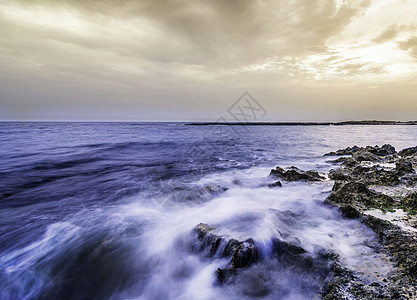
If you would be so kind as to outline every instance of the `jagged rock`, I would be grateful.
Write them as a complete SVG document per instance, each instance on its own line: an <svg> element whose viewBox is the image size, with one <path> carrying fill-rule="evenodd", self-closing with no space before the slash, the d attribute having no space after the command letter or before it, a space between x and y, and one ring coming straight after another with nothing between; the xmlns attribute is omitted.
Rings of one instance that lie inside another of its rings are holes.
<svg viewBox="0 0 417 300"><path fill-rule="evenodd" d="M382 161L382 159L376 155L366 150L362 149L357 151L352 155L352 157L353 159L359 162L365 161L376 162Z"/></svg>
<svg viewBox="0 0 417 300"><path fill-rule="evenodd" d="M233 253L231 260L231 267L234 269L247 267L251 265L252 264L257 262L259 258L259 251L253 239L248 239L244 241L239 243L239 245Z"/></svg>
<svg viewBox="0 0 417 300"><path fill-rule="evenodd" d="M400 159L396 164L396 168L395 169L398 175L400 176L404 176L405 174L414 173L416 173L415 172L413 168L413 164L411 162L404 159Z"/></svg>
<svg viewBox="0 0 417 300"><path fill-rule="evenodd" d="M367 167L363 166L356 166L352 171L350 175L357 181L367 184L372 185L399 185L400 181L397 174L394 172L386 170L378 166Z"/></svg>
<svg viewBox="0 0 417 300"><path fill-rule="evenodd" d="M351 155L360 149L362 149L356 145L352 147L348 147L344 149L340 149L335 152L330 152L323 155L325 156L334 156L347 155Z"/></svg>
<svg viewBox="0 0 417 300"><path fill-rule="evenodd" d="M386 156L396 154L396 150L395 149L392 145L386 144L381 147L375 146L376 147L368 146L365 149L371 153L376 155L379 156Z"/></svg>
<svg viewBox="0 0 417 300"><path fill-rule="evenodd" d="M406 149L400 152L401 158L395 155L393 147L388 145L380 147L369 147L358 149L353 153L352 157L339 158L335 163L341 163L343 167L329 172L329 177L335 181L332 192L326 200L326 202L338 207L343 215L348 218L357 218L373 230L377 235L383 248L378 251L385 251L395 258L396 269L389 274L387 285L376 283L364 284L358 280L353 273L343 271L343 267L332 269L333 277L328 280L324 286L323 299L412 299L417 298L417 235L413 232L405 230L388 221L363 213L370 208L378 208L384 211L400 206L410 214L417 213L417 192L412 193L403 198L399 203L388 196L371 190L366 185L379 185L386 186L395 185L401 182L414 187L417 183L417 176L413 168L413 164L417 163L417 147ZM365 166L361 161L396 163L395 169L386 169L378 165L370 166Z"/></svg>
<svg viewBox="0 0 417 300"><path fill-rule="evenodd" d="M397 172L388 171L378 166L367 167L367 166L356 165L355 167L349 168L341 168L329 171L329 178L336 181L353 181L362 183L366 185L398 185L400 182Z"/></svg>
<svg viewBox="0 0 417 300"><path fill-rule="evenodd" d="M401 201L401 205L405 207L409 212L410 210L415 213L417 212L417 192L415 192L410 194L409 194L404 198Z"/></svg>
<svg viewBox="0 0 417 300"><path fill-rule="evenodd" d="M276 167L275 169L271 170L270 175L277 177L279 177L287 181L298 181L302 180L309 181L318 181L326 179L318 174L320 173L313 171L304 171L297 169L299 168L293 167L289 168L286 172L282 167Z"/></svg>
<svg viewBox="0 0 417 300"><path fill-rule="evenodd" d="M331 180L340 181L349 181L352 179L350 175L346 174L348 173L343 170L343 169L340 168L335 170L333 169L329 171L329 177Z"/></svg>
<svg viewBox="0 0 417 300"><path fill-rule="evenodd" d="M383 194L374 192L368 189L365 184L358 182L349 182L345 183L341 182L336 182L331 193L326 200L326 202L340 207L341 206L351 205L353 207L358 208L362 208L384 206L384 207L392 205L395 201L390 197Z"/></svg>
<svg viewBox="0 0 417 300"><path fill-rule="evenodd" d="M368 152L375 155L380 156L386 156L396 154L396 151L394 147L388 144L386 144L381 147L377 146L370 146L364 147L366 148L356 146L356 145L352 147L348 147L344 149L340 149L335 152L330 152L325 154L324 156L330 156L349 155L353 155L359 151L364 152Z"/></svg>
<svg viewBox="0 0 417 300"><path fill-rule="evenodd" d="M215 256L222 257L230 257L230 262L222 268L217 269L216 274L219 285L227 282L229 278L236 274L242 269L246 269L250 267L261 259L261 254L257 242L250 238L243 241L238 241L227 236L218 234L215 228L201 222L194 228L197 244L192 247L194 250L205 253L209 257ZM272 245L271 258L276 259L280 265L284 265L301 270L308 270L314 272L323 272L323 268L327 269L327 262L322 261L317 257L317 261L310 255L306 251L301 245L300 241L296 239L290 242L282 240L278 238L273 238L270 244ZM278 217L284 221L294 214L290 212L286 212L276 211Z"/></svg>
<svg viewBox="0 0 417 300"><path fill-rule="evenodd" d="M279 181L277 181L271 184L268 184L268 187L272 188L277 187L282 187L282 183Z"/></svg>
<svg viewBox="0 0 417 300"><path fill-rule="evenodd" d="M349 219L355 219L360 217L361 215L359 211L351 205L342 205L344 206L340 206L339 208L343 216Z"/></svg>
<svg viewBox="0 0 417 300"><path fill-rule="evenodd" d="M416 154L417 152L417 146L413 147L412 147L401 150L398 154L403 157L411 156Z"/></svg>

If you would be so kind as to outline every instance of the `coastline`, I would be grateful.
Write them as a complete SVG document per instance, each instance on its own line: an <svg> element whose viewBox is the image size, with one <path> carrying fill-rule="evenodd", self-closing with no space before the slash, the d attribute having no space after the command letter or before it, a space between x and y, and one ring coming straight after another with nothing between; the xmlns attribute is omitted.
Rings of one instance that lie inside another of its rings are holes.
<svg viewBox="0 0 417 300"><path fill-rule="evenodd" d="M371 121L353 121L331 122L192 122L183 124L181 125L194 126L201 126L218 125L241 126L335 126L358 125L417 125L417 121L381 121L373 120Z"/></svg>

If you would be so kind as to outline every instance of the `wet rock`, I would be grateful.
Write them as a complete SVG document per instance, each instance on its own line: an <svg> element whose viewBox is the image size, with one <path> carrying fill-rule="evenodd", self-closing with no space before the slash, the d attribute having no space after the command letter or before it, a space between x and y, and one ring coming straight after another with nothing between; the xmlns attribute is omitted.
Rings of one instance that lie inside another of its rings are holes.
<svg viewBox="0 0 417 300"><path fill-rule="evenodd" d="M407 174L401 177L401 181L406 185L411 187L415 187L417 184L417 175L415 174Z"/></svg>
<svg viewBox="0 0 417 300"><path fill-rule="evenodd" d="M197 248L200 250L206 250L208 255L210 256L214 256L217 252L221 243L222 243L224 239L225 238L221 236L214 233L215 228L203 223L201 223L196 226L194 230L197 235L198 239L200 242Z"/></svg>
<svg viewBox="0 0 417 300"><path fill-rule="evenodd" d="M219 185L207 185L202 187L197 188L183 187L176 187L173 192L169 191L173 196L176 202L196 202L194 203L204 202L209 200L215 196L224 192L228 190L227 188Z"/></svg>
<svg viewBox="0 0 417 300"><path fill-rule="evenodd" d="M412 162L408 161L404 159L400 159L396 164L396 168L395 169L396 173L400 176L404 176L405 174L414 173L415 173Z"/></svg>
<svg viewBox="0 0 417 300"><path fill-rule="evenodd" d="M378 251L383 251L395 258L396 268L389 276L389 280L385 284L375 283L364 283L357 279L353 273L346 272L341 266L332 269L333 276L324 286L323 299L412 299L417 298L417 235L413 232L399 227L389 221L368 215L363 212L370 208L377 208L384 211L400 206L409 213L415 213L417 209L417 192L412 193L403 198L400 202L395 201L389 196L369 190L368 185L393 186L401 182L414 187L417 183L417 176L413 167L417 160L417 147L405 149L399 153L401 158L395 155L393 147L388 145L380 147L369 147L358 149L349 157L339 158L337 162L343 164L341 168L330 172L329 177L335 181L332 192L326 200L326 202L338 207L343 215L348 218L357 218L376 233L382 248ZM384 163L395 163L395 169L386 169L378 165L367 166L360 162L369 162L376 163L380 161Z"/></svg>
<svg viewBox="0 0 417 300"><path fill-rule="evenodd" d="M239 243L239 245L233 253L231 261L231 267L234 269L247 267L251 265L252 264L257 262L259 258L259 251L253 239L248 239L244 241Z"/></svg>
<svg viewBox="0 0 417 300"><path fill-rule="evenodd" d="M204 193L217 194L224 192L228 190L226 187L223 187L219 185L209 185L202 187L200 190L200 192Z"/></svg>
<svg viewBox="0 0 417 300"><path fill-rule="evenodd" d="M417 192L415 192L410 194L409 194L404 198L401 200L401 204L407 211L413 213L411 214L416 214L417 212Z"/></svg>
<svg viewBox="0 0 417 300"><path fill-rule="evenodd" d="M361 215L359 211L351 205L342 205L344 206L340 206L339 208L344 217L350 219L355 219L360 217Z"/></svg>
<svg viewBox="0 0 417 300"><path fill-rule="evenodd" d="M356 166L352 171L350 175L355 180L370 185L398 185L400 182L398 175L394 172L386 170L384 168L377 166L368 167L364 166Z"/></svg>
<svg viewBox="0 0 417 300"><path fill-rule="evenodd" d="M370 167L359 165L352 167L346 167L333 170L329 171L329 178L336 181L353 181L362 183L366 185L398 185L400 182L399 176L397 172L385 170L384 168L378 166L374 166Z"/></svg>
<svg viewBox="0 0 417 300"><path fill-rule="evenodd" d="M394 201L392 198L386 195L369 190L365 184L358 182L349 182L345 183L341 182L336 182L331 193L326 200L326 202L335 205L339 207L349 205L353 206L352 207L364 209L370 207L378 207L382 206L384 207L392 205Z"/></svg>
<svg viewBox="0 0 417 300"><path fill-rule="evenodd" d="M276 167L275 169L271 170L270 175L284 179L286 181L298 181L302 180L307 181L318 181L326 179L318 174L320 173L313 171L302 171L295 167L292 167L285 171L284 169L280 167Z"/></svg>
<svg viewBox="0 0 417 300"><path fill-rule="evenodd" d="M395 149L392 145L386 144L381 147L376 146L374 147L369 146L365 148L369 152L378 156L386 156L396 154L396 150Z"/></svg>
<svg viewBox="0 0 417 300"><path fill-rule="evenodd" d="M330 152L323 155L325 156L336 156L347 155L351 155L357 151L361 149L361 148L355 145L356 146L350 147L348 147L344 149L340 149L334 152Z"/></svg>
<svg viewBox="0 0 417 300"><path fill-rule="evenodd" d="M401 150L398 154L403 157L411 156L417 154L417 146L413 147L412 147Z"/></svg>
<svg viewBox="0 0 417 300"><path fill-rule="evenodd" d="M329 171L329 177L331 180L340 181L349 181L352 179L350 175L342 169L340 168L335 170L333 169Z"/></svg>
<svg viewBox="0 0 417 300"><path fill-rule="evenodd" d="M200 223L195 227L193 232L197 241L197 246L191 247L195 250L205 253L209 257L217 256L220 257L229 257L230 261L222 268L217 269L216 276L219 284L225 284L234 278L234 275L240 274L242 270L251 270L260 259L265 259L262 256L257 242L250 238L242 241L237 240L221 234L217 233L215 228L204 223ZM268 259L272 259L281 266L284 266L302 271L307 271L321 274L327 270L327 262L320 258L314 258L305 251L299 240L293 239L291 242L277 238L273 238L269 244L271 245L271 254L268 254ZM275 211L279 216L282 212L283 216L291 217L288 212Z"/></svg>
<svg viewBox="0 0 417 300"><path fill-rule="evenodd" d="M353 159L358 162L368 161L371 162L377 162L382 161L382 159L376 155L372 153L367 150L362 149L357 151L352 155L352 157Z"/></svg>
<svg viewBox="0 0 417 300"><path fill-rule="evenodd" d="M277 181L271 184L268 184L268 187L272 188L277 187L282 187L282 183L279 181Z"/></svg>
<svg viewBox="0 0 417 300"><path fill-rule="evenodd" d="M377 156L385 156L397 154L395 149L392 145L386 144L381 147L377 146L370 146L364 147L366 148L356 146L356 145L352 147L348 147L344 149L340 149L335 152L330 152L325 154L325 156L334 156L349 155L353 155L357 153L358 152L363 152L361 153L367 152L373 154Z"/></svg>

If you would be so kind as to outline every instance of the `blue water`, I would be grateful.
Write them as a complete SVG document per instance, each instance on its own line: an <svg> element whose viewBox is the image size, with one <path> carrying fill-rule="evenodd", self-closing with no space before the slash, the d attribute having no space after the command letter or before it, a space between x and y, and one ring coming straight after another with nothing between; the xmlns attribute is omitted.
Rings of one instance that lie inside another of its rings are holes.
<svg viewBox="0 0 417 300"><path fill-rule="evenodd" d="M371 249L353 250L373 236L369 230L356 222L341 219L337 211L322 204L331 188L331 183L315 184L297 183L287 184L281 189L267 189L262 184L270 183L269 170L276 166L296 166L326 173L332 166L321 156L327 152L354 145L363 146L390 143L399 149L417 145L417 131L415 126L232 126L190 126L174 123L0 123L0 299L242 299L255 297L244 273L233 285L216 286L214 272L226 262L216 257L209 260L185 247L189 241L192 228L203 221L221 229L224 234L239 238L253 237L260 243L265 243L276 234L277 221L270 216L270 209L289 210L305 215L307 221L286 229L290 235L301 240L304 248L313 254L319 248L330 248L338 252L347 265L360 271L361 267L356 263L364 253L371 254ZM257 265L266 275L266 291L261 298L306 299L318 291L313 278L306 280L294 273L290 276L272 264ZM223 193L208 193L203 188L216 185L229 189ZM283 278L293 278L292 285L284 284Z"/></svg>

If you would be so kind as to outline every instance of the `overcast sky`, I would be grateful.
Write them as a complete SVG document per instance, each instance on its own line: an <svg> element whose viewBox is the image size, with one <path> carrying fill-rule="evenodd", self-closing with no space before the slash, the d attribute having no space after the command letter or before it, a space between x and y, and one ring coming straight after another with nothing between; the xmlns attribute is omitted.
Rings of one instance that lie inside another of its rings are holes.
<svg viewBox="0 0 417 300"><path fill-rule="evenodd" d="M417 1L413 0L234 0L181 1L177 0L33 0L9 1L0 1L0 120L112 120L159 121L216 120L220 117L227 117L227 109L247 90L268 111L263 121L375 119L404 120L417 119Z"/></svg>

